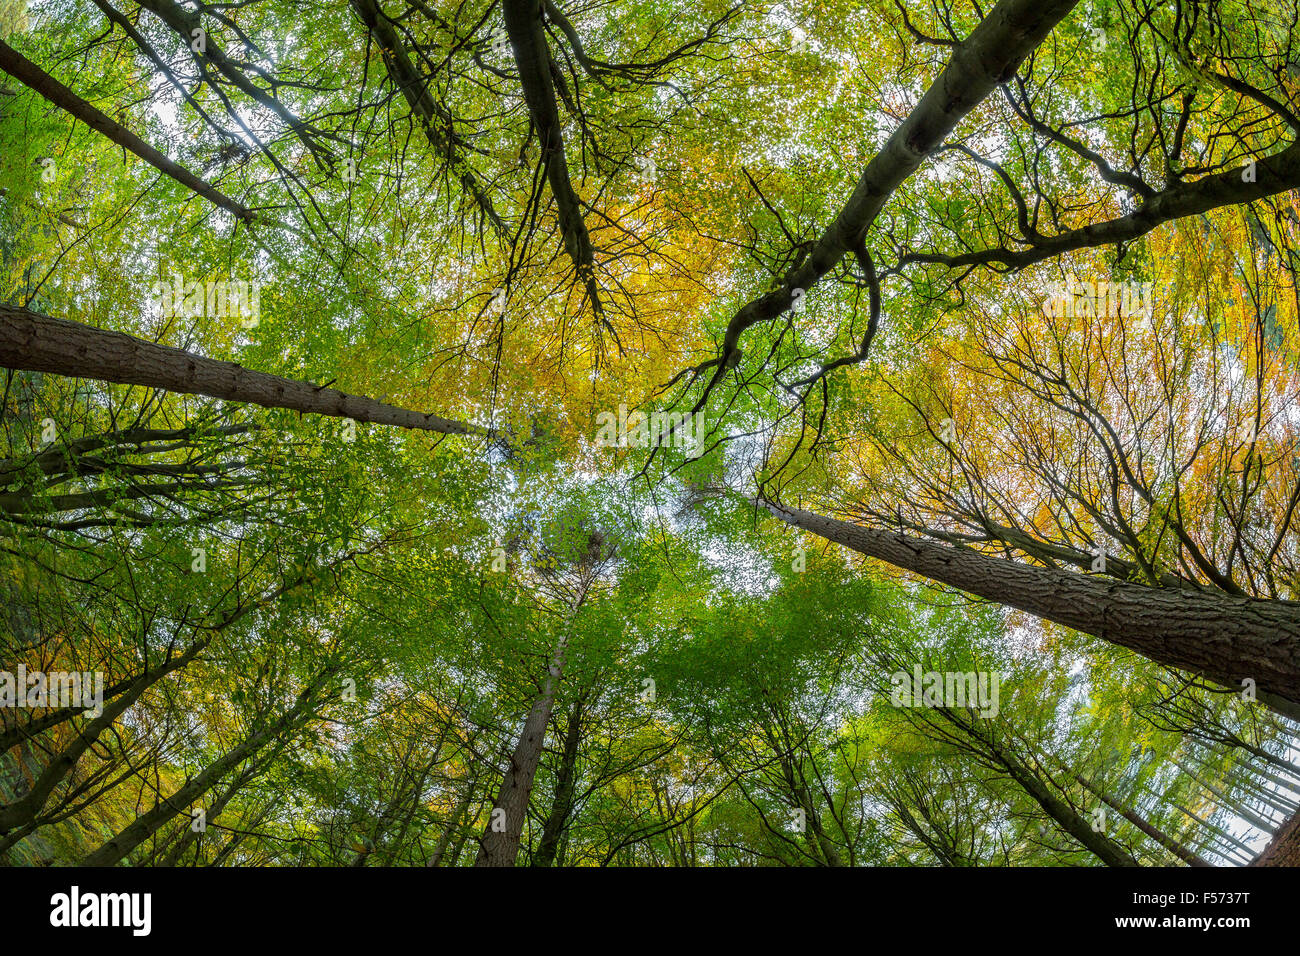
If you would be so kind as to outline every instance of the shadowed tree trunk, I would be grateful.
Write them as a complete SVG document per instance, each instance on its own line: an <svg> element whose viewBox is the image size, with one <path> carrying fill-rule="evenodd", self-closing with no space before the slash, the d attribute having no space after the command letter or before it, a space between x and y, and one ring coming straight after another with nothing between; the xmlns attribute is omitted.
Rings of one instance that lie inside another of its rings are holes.
<svg viewBox="0 0 1300 956"><path fill-rule="evenodd" d="M263 748L302 720L309 717L320 701L320 693L328 676L328 671L312 685L301 692L293 706L272 724L252 734L167 797L162 798L152 810L142 815L80 861L81 866L113 866L179 814L186 812L192 802L202 796L224 776L245 760L256 755Z"/></svg>
<svg viewBox="0 0 1300 956"><path fill-rule="evenodd" d="M1192 867L1207 867L1211 865L1201 857L1172 837L1166 834L1133 810L1125 806L1094 785L1082 775L1075 773L1074 777L1082 786L1156 842Z"/></svg>
<svg viewBox="0 0 1300 956"><path fill-rule="evenodd" d="M61 781L65 778L104 732L114 725L119 717L151 687L166 675L187 665L207 646L215 635L209 635L198 641L180 655L171 659L160 667L146 671L132 682L122 694L110 702L105 702L101 715L87 722L70 743L48 763L27 794L0 809L0 835L7 835L10 831L32 825Z"/></svg>
<svg viewBox="0 0 1300 956"><path fill-rule="evenodd" d="M426 80L414 66L396 29L375 0L352 0L352 7L377 42L391 80L404 96L413 114L419 121L431 146L452 165L454 174L498 235L505 237L509 232L474 173L465 165L459 152L465 144L458 142L453 126L453 118L430 93L431 80Z"/></svg>
<svg viewBox="0 0 1300 956"><path fill-rule="evenodd" d="M1276 833L1268 845L1249 865L1264 867L1300 867L1300 813L1289 819Z"/></svg>
<svg viewBox="0 0 1300 956"><path fill-rule="evenodd" d="M567 631L557 642L542 692L532 705L512 754L485 832L480 841L480 850L475 863L475 867L510 867L515 865L529 802L559 681L562 673L567 640Z"/></svg>
<svg viewBox="0 0 1300 956"><path fill-rule="evenodd" d="M573 808L573 801L577 777L577 760L581 737L583 712L582 701L577 701L571 709L568 718L563 750L557 774L557 781L553 803L544 825L541 839L531 861L531 866L550 867L556 862L559 846Z"/></svg>
<svg viewBox="0 0 1300 956"><path fill-rule="evenodd" d="M1009 80L1021 64L1077 4L1078 0L1001 0L962 43L955 45L949 62L919 102L866 167L848 201L805 258L785 278L783 287L747 302L728 323L719 357L699 368L715 367L713 377L692 412L701 412L714 385L726 374L729 362L739 359L739 341L745 330L761 322L773 320L794 306L796 288L806 293L850 252L863 256L865 236L892 194L917 170L928 155L941 146L960 121L1001 84Z"/></svg>
<svg viewBox="0 0 1300 956"><path fill-rule="evenodd" d="M594 253L589 233L582 214L581 201L575 191L569 174L560 118L552 75L553 62L543 23L540 0L503 0L503 13L506 31L511 43L526 104L541 145L541 162L556 205L565 249L587 291L597 316L602 313L594 273Z"/></svg>

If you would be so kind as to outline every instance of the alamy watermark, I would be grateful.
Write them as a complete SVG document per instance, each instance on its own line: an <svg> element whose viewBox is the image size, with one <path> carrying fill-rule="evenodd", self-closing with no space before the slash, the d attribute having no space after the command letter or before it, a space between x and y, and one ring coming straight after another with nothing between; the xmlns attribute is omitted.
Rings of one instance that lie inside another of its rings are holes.
<svg viewBox="0 0 1300 956"><path fill-rule="evenodd" d="M598 428L595 440L597 447L632 447L641 448L665 446L687 448L691 455L699 455L707 430L704 413L691 414L659 411L649 414L636 410L629 413L626 404L620 404L617 413L606 411L597 414L596 421Z"/></svg>
<svg viewBox="0 0 1300 956"><path fill-rule="evenodd" d="M1045 315L1053 317L1113 316L1150 318L1153 310L1153 282L1081 282L1068 273L1064 281L1049 285L1049 293L1042 304Z"/></svg>
<svg viewBox="0 0 1300 956"><path fill-rule="evenodd" d="M104 676L102 672L28 671L25 665L19 664L16 672L0 671L0 707L21 708L82 708L90 712L92 716L100 716L103 711Z"/></svg>
<svg viewBox="0 0 1300 956"><path fill-rule="evenodd" d="M982 718L996 717L999 707L1000 672L955 672L923 671L919 664L914 666L912 673L898 671L889 676L893 687L890 700L894 707L969 707L977 709Z"/></svg>
<svg viewBox="0 0 1300 956"><path fill-rule="evenodd" d="M216 319L236 319L243 328L250 329L260 325L260 299L262 283L256 280L225 279L185 282L179 274L173 273L171 279L156 279L151 288L151 300L162 318L193 317L204 317Z"/></svg>

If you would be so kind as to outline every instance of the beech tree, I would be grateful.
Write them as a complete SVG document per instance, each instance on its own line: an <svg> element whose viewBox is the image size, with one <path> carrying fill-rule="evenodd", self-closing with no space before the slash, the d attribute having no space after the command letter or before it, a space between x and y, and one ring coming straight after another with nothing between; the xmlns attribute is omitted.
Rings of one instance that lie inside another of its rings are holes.
<svg viewBox="0 0 1300 956"><path fill-rule="evenodd" d="M170 866L1225 866L1295 862L1300 804L1300 138L1294 2L674 0L642 5L568 0L361 0L320 4L89 0L55 5L0 3L0 681L0 842L2 863ZM898 699L899 684L993 689L990 700ZM53 694L74 676L103 689L94 706Z"/></svg>

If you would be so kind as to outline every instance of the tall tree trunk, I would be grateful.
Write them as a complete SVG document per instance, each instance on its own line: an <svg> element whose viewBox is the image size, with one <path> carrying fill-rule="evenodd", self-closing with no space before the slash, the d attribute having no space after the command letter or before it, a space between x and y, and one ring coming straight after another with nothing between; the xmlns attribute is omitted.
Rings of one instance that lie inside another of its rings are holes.
<svg viewBox="0 0 1300 956"><path fill-rule="evenodd" d="M602 313L594 271L594 250L582 213L581 203L570 178L559 111L552 78L554 65L541 12L541 0L502 0L503 18L514 56L525 103L540 143L541 163L555 202L565 249L587 291L597 316Z"/></svg>
<svg viewBox="0 0 1300 956"><path fill-rule="evenodd" d="M251 781L256 778L268 762L264 757L260 757L234 777L230 782L211 803L206 812L205 821L210 823L216 819L234 797ZM177 866L190 847L201 839L203 833L189 826L184 831L174 847L170 850L158 865L163 866Z"/></svg>
<svg viewBox="0 0 1300 956"><path fill-rule="evenodd" d="M1075 779L1104 803L1156 842L1192 867L1210 867L1209 863L1177 840L1165 833L1133 810L1120 803L1080 774L1074 773Z"/></svg>
<svg viewBox="0 0 1300 956"><path fill-rule="evenodd" d="M220 207L226 209L242 220L251 221L254 216L252 211L219 191L145 142L125 127L111 119L0 40L0 68L45 98L173 179Z"/></svg>
<svg viewBox="0 0 1300 956"><path fill-rule="evenodd" d="M1265 833L1273 834L1277 826L1267 821L1224 792L1190 767L1174 757L1173 763L1195 781L1205 788L1218 800L1220 804Z"/></svg>
<svg viewBox="0 0 1300 956"><path fill-rule="evenodd" d="M542 692L531 707L512 755L485 831L480 840L480 849L475 863L475 867L509 867L515 865L530 798L559 681L562 673L567 639L567 629L557 642Z"/></svg>
<svg viewBox="0 0 1300 956"><path fill-rule="evenodd" d="M583 709L581 701L576 701L568 716L563 752L557 774L556 790L550 811L544 825L542 835L531 862L531 866L546 867L554 865L560 844L573 808L573 801L577 778L577 759L581 738Z"/></svg>
<svg viewBox="0 0 1300 956"><path fill-rule="evenodd" d="M322 386L246 369L235 363L207 358L180 349L155 344L127 335L35 313L23 308L0 304L0 367L27 370L155 388L259 405L447 434L487 434L486 429L394 406Z"/></svg>
<svg viewBox="0 0 1300 956"><path fill-rule="evenodd" d="M402 38L387 15L381 9L377 0L351 0L352 7L377 43L390 79L405 98L412 113L419 121L427 139L440 158L445 158L451 166L454 174L499 237L508 237L509 229L496 211L490 198L471 170L464 162L465 145L457 136L453 127L453 118L430 91L432 81L424 78L411 61Z"/></svg>
<svg viewBox="0 0 1300 956"><path fill-rule="evenodd" d="M1201 817L1190 809L1175 801L1171 801L1171 805L1210 833L1227 851L1224 855L1237 855L1247 861L1251 859L1252 851L1249 846L1209 820Z"/></svg>
<svg viewBox="0 0 1300 956"><path fill-rule="evenodd" d="M796 527L923 577L1036 615L1130 649L1161 664L1191 672L1226 687L1241 689L1245 680L1254 680L1258 699L1276 712L1300 720L1300 602L1276 601L1152 587L1001 559L968 548L947 546L905 533L874 529L764 500L759 500L772 514Z"/></svg>
<svg viewBox="0 0 1300 956"><path fill-rule="evenodd" d="M837 849L822 825L821 817L801 769L796 769L791 751L780 751L779 761L783 778L789 791L804 812L804 833L814 858L820 857L823 864L829 867L841 867L843 863ZM771 737L773 745L779 747L776 738Z"/></svg>
<svg viewBox="0 0 1300 956"><path fill-rule="evenodd" d="M992 747L997 754L997 758L1008 774L1063 830L1109 867L1135 867L1139 865L1135 859L1115 841L1102 832L1093 829L1091 823L1066 803L1055 796L1038 774L1007 750L993 742Z"/></svg>
<svg viewBox="0 0 1300 956"><path fill-rule="evenodd" d="M185 811L194 800L202 796L226 774L245 760L253 756L269 743L312 711L319 702L319 695L324 685L324 675L300 694L293 706L272 724L252 734L167 797L161 799L151 811L142 815L81 860L80 866L114 866L177 815Z"/></svg>
<svg viewBox="0 0 1300 956"><path fill-rule="evenodd" d="M57 786L71 771L104 731L114 723L121 714L167 673L184 667L198 655L212 639L210 635L190 646L183 654L170 660L161 667L144 673L133 681L129 688L110 703L106 701L100 716L92 719L80 729L72 741L48 763L27 794L0 809L0 836L34 823Z"/></svg>
<svg viewBox="0 0 1300 956"><path fill-rule="evenodd" d="M971 719L965 711L947 707L928 708L960 733L947 738L961 746L990 766L999 766L1061 829L1108 866L1135 867L1140 864L1118 843L1099 831L1070 805L1056 795L1057 790L1012 749L1000 742L994 728L977 719Z"/></svg>
<svg viewBox="0 0 1300 956"><path fill-rule="evenodd" d="M748 327L776 318L795 304L795 289L808 291L850 252L863 256L865 236L893 193L939 148L962 120L1001 84L1009 81L1023 62L1073 9L1079 0L1000 0L962 43L956 45L946 66L921 99L867 165L847 202L801 263L787 273L783 287L747 302L729 321L712 378L692 412L701 412L712 388L728 372L728 361L738 357L739 339Z"/></svg>

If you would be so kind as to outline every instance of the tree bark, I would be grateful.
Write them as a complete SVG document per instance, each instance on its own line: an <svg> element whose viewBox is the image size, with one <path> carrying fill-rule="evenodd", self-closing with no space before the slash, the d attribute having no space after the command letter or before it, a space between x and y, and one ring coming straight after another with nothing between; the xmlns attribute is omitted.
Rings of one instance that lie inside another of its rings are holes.
<svg viewBox="0 0 1300 956"><path fill-rule="evenodd" d="M764 500L759 500L773 515L796 527L931 580L1024 611L1127 648L1163 665L1189 671L1228 688L1241 689L1245 680L1254 680L1259 701L1285 716L1300 719L1300 602L1278 601L1152 587L1001 559L967 548L946 546L904 533L874 529Z"/></svg>
<svg viewBox="0 0 1300 956"><path fill-rule="evenodd" d="M1250 866L1271 867L1279 866L1292 867L1300 866L1300 813L1289 819L1276 833L1266 848L1249 864Z"/></svg>
<svg viewBox="0 0 1300 956"><path fill-rule="evenodd" d="M470 779L465 791L445 825L427 864L428 867L437 867L445 855L454 833L472 801L478 785L478 779Z"/></svg>
<svg viewBox="0 0 1300 956"><path fill-rule="evenodd" d="M1124 848L1104 833L1093 829L1092 824L1064 801L1058 798L1040 775L1015 753L998 742L991 732L984 732L964 718L960 712L949 708L934 708L940 715L969 738L976 742L974 750L1001 767L1005 772L1061 829L1109 867L1135 867L1140 865Z"/></svg>
<svg viewBox="0 0 1300 956"><path fill-rule="evenodd" d="M253 734L209 765L195 777L158 803L154 809L138 818L81 860L79 865L101 867L115 865L177 815L185 811L194 800L202 796L224 776L244 760L255 755L265 746L311 711L315 704L324 681L319 682L301 692L293 706L273 724Z"/></svg>
<svg viewBox="0 0 1300 956"><path fill-rule="evenodd" d="M111 119L0 40L0 68L54 104L194 192L245 221L250 221L255 217L252 211L219 191L149 145L125 127Z"/></svg>
<svg viewBox="0 0 1300 956"><path fill-rule="evenodd" d="M235 363L207 358L176 348L155 344L127 335L35 313L20 307L0 305L0 367L35 371L149 387L259 405L447 434L488 434L487 429L394 406L329 388L247 369Z"/></svg>
<svg viewBox="0 0 1300 956"><path fill-rule="evenodd" d="M546 732L563 666L568 631L557 642L542 693L531 707L512 755L485 831L480 841L480 849L475 863L475 867L510 867L515 865L530 797L539 765Z"/></svg>
<svg viewBox="0 0 1300 956"><path fill-rule="evenodd" d="M556 788L552 806L544 825L542 835L531 862L531 866L546 867L554 865L557 859L559 846L573 808L573 801L577 778L577 756L582 737L582 703L577 701L571 710L568 718L563 752L557 774Z"/></svg>
<svg viewBox="0 0 1300 956"><path fill-rule="evenodd" d="M457 154L458 142L452 127L454 118L429 93L429 84L415 68L400 37L376 0L352 0L352 7L377 42L387 70L393 83L404 96L412 112L418 119L431 146L452 164L454 174L498 235L504 237L510 232L476 177Z"/></svg>
<svg viewBox="0 0 1300 956"><path fill-rule="evenodd" d="M919 102L866 167L848 201L802 263L788 274L783 287L746 303L729 322L713 378L693 412L700 412L713 386L727 371L726 361L737 351L740 337L749 326L774 319L793 306L795 288L808 291L849 253L858 248L890 196L916 171L927 156L940 146L961 120L1002 83L1012 77L1020 64L1075 7L1079 0L1001 0L963 42L954 47L950 61Z"/></svg>
<svg viewBox="0 0 1300 956"><path fill-rule="evenodd" d="M552 76L552 59L542 19L540 0L503 0L502 7L506 31L511 43L527 108L540 141L542 165L555 202L565 249L587 289L598 315L601 309L594 276L594 252L579 200L569 174L560 118Z"/></svg>

